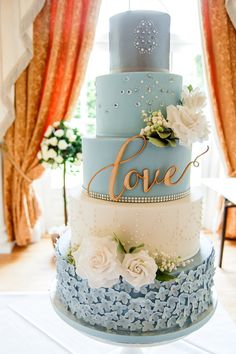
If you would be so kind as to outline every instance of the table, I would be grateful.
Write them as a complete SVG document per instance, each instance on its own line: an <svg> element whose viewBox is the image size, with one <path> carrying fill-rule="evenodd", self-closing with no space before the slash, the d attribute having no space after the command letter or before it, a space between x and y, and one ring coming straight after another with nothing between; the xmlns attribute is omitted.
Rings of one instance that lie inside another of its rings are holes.
<svg viewBox="0 0 236 354"><path fill-rule="evenodd" d="M110 345L98 342L81 334L62 321L56 314L52 308L48 293L2 293L0 296L0 353L3 354L96 354L114 354L120 352L120 348ZM203 327L186 338L171 344L155 347L145 348L142 353L149 354L223 354L236 354L236 326L221 306L218 306L216 312L211 320ZM127 353L132 354L132 349L128 348Z"/></svg>
<svg viewBox="0 0 236 354"><path fill-rule="evenodd" d="M219 261L219 266L221 269L222 265L223 258L224 244L225 240L236 240L231 238L226 237L226 226L228 210L230 208L236 208L236 178L203 178L202 181L203 184L216 192L221 195L224 199L224 204L223 219L221 237L221 241Z"/></svg>

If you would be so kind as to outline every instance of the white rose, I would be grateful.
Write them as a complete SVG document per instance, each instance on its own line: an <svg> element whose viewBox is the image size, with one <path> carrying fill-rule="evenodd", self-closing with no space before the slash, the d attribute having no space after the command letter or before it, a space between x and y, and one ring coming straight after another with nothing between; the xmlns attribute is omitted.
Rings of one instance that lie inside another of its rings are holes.
<svg viewBox="0 0 236 354"><path fill-rule="evenodd" d="M55 161L59 164L63 163L64 161L63 157L59 155L57 157L56 155Z"/></svg>
<svg viewBox="0 0 236 354"><path fill-rule="evenodd" d="M51 166L52 169L57 169L58 168L58 164L57 163L53 163Z"/></svg>
<svg viewBox="0 0 236 354"><path fill-rule="evenodd" d="M55 150L53 149L49 149L47 153L48 158L50 158L55 159L57 156L57 154Z"/></svg>
<svg viewBox="0 0 236 354"><path fill-rule="evenodd" d="M74 142L76 140L76 136L73 131L72 129L68 129L66 133L66 137L68 138L70 142Z"/></svg>
<svg viewBox="0 0 236 354"><path fill-rule="evenodd" d="M44 135L44 137L49 137L53 131L53 127L52 126L48 126L48 127Z"/></svg>
<svg viewBox="0 0 236 354"><path fill-rule="evenodd" d="M206 104L206 98L204 94L197 88L193 90L190 93L188 88L185 88L182 93L182 99L183 105L196 112L197 112L203 108Z"/></svg>
<svg viewBox="0 0 236 354"><path fill-rule="evenodd" d="M174 132L175 136L179 139L179 143L185 146L189 146L193 143L199 141L207 140L208 138L209 130L208 123L205 116L200 112L195 112L187 107L185 106L175 106L171 105L167 107L167 115L168 125Z"/></svg>
<svg viewBox="0 0 236 354"><path fill-rule="evenodd" d="M48 160L49 159L48 152L48 146L43 144L41 146L42 157L44 160Z"/></svg>
<svg viewBox="0 0 236 354"><path fill-rule="evenodd" d="M122 275L125 280L137 289L139 289L141 286L153 283L155 279L157 270L158 268L155 261L152 257L148 255L147 251L142 250L134 253L126 253L122 263Z"/></svg>
<svg viewBox="0 0 236 354"><path fill-rule="evenodd" d="M51 164L48 163L44 161L43 163L42 161L42 165L46 168L50 167L51 169Z"/></svg>
<svg viewBox="0 0 236 354"><path fill-rule="evenodd" d="M49 139L49 144L53 146L57 146L58 140L56 137L51 137L53 138Z"/></svg>
<svg viewBox="0 0 236 354"><path fill-rule="evenodd" d="M88 237L84 238L78 250L72 253L75 261L77 274L82 278L87 279L88 283L91 288L108 287L112 286L119 281L121 269L117 247L117 243L112 236L108 236L104 237Z"/></svg>
<svg viewBox="0 0 236 354"><path fill-rule="evenodd" d="M58 144L58 148L61 150L65 150L68 146L67 142L64 140L60 140Z"/></svg>
<svg viewBox="0 0 236 354"><path fill-rule="evenodd" d="M49 143L50 139L46 138L45 137L42 141L41 146L44 146L42 145L47 146Z"/></svg>
<svg viewBox="0 0 236 354"><path fill-rule="evenodd" d="M56 137L62 137L64 135L64 131L61 129L59 129L55 131L54 134Z"/></svg>
<svg viewBox="0 0 236 354"><path fill-rule="evenodd" d="M74 134L70 136L69 140L70 142L74 142L76 139L76 134L75 136Z"/></svg>
<svg viewBox="0 0 236 354"><path fill-rule="evenodd" d="M40 161L42 158L42 152L40 150L37 154L37 157Z"/></svg>
<svg viewBox="0 0 236 354"><path fill-rule="evenodd" d="M60 122L54 122L53 125L53 127L57 128L60 124Z"/></svg>

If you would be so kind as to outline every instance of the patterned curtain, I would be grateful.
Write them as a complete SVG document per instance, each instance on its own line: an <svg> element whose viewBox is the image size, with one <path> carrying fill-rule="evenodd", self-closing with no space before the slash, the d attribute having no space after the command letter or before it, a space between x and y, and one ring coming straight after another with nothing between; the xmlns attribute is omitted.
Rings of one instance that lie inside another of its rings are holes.
<svg viewBox="0 0 236 354"><path fill-rule="evenodd" d="M45 6L35 20L33 41L34 47L34 55L32 61L16 82L15 89L15 100L16 118L14 123L8 130L4 140L4 196L5 218L9 239L11 241L15 240L18 245L23 246L30 243L33 229L40 214L37 200L31 183L42 174L43 170L36 157L43 134L47 126L56 120L69 119L75 105L86 70L89 54L92 46L100 4L100 0L47 0Z"/></svg>
<svg viewBox="0 0 236 354"><path fill-rule="evenodd" d="M202 25L203 37L206 61L207 69L206 71L213 107L216 129L224 157L227 168L228 177L236 177L236 31L226 11L224 0L200 0L201 7ZM236 235L236 212L231 208L227 222L227 237L233 237Z"/></svg>

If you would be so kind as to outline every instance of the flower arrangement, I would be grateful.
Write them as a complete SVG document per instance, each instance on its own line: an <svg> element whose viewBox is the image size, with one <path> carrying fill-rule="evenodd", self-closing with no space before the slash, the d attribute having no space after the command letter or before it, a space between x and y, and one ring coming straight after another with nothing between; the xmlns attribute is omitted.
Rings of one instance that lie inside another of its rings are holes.
<svg viewBox="0 0 236 354"><path fill-rule="evenodd" d="M180 104L176 106L170 105L166 107L166 117L164 117L160 111L158 111L147 113L142 110L142 115L143 119L147 126L141 130L140 134L145 135L150 142L159 147L172 146L172 147L176 146L176 141L178 140L180 145L189 146L193 143L198 141L201 142L208 139L209 129L208 123L204 114L203 109L206 103L206 99L203 93L197 88L193 89L191 85L183 90Z"/></svg>
<svg viewBox="0 0 236 354"><path fill-rule="evenodd" d="M70 263L75 265L77 274L82 278L87 279L88 283L91 288L107 287L111 287L119 281L120 275L126 281L137 289L145 285L152 284L155 280L166 281L174 279L176 277L170 273L180 266L184 266L191 261L183 262L180 257L172 257L163 253L157 253L151 256L147 250L143 249L144 244L132 247L127 250L117 236L114 233L114 237L110 235L102 237L98 237L92 236L84 238L82 242L78 248L69 250L67 259Z"/></svg>
<svg viewBox="0 0 236 354"><path fill-rule="evenodd" d="M143 119L146 124L146 127L142 129L140 133L141 135L145 135L150 142L158 147L162 147L171 146L173 147L176 146L176 141L177 139L172 129L168 126L168 122L167 121L162 114L160 110L148 113L144 111L142 111L142 115Z"/></svg>
<svg viewBox="0 0 236 354"><path fill-rule="evenodd" d="M40 150L37 156L40 162L44 167L48 168L55 169L59 167L63 167L63 191L64 207L65 225L67 225L67 219L68 221L67 213L66 190L66 173L68 164L71 168L74 164L75 165L79 166L82 160L82 148L81 137L77 128L72 128L68 122L62 120L62 121L54 123L47 128L40 146Z"/></svg>

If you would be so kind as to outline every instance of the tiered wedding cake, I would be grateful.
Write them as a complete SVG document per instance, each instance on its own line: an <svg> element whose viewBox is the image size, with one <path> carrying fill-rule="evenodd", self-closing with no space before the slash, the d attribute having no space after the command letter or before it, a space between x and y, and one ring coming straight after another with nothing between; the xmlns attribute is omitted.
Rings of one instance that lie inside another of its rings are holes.
<svg viewBox="0 0 236 354"><path fill-rule="evenodd" d="M200 92L189 87L182 93L182 76L169 73L170 16L166 14L152 11L129 11L112 17L110 21L110 53L111 73L97 78L97 117L96 138L83 138L83 190L70 197L70 212L71 239L69 243L62 238L57 247L57 298L77 319L97 328L127 333L172 330L193 324L212 305L212 291L214 268L214 251L208 239L200 239L199 233L201 224L201 195L198 190L190 190L190 165L198 165L198 157L191 161L191 145L194 141L203 140L207 134L207 124L202 112L204 98Z"/></svg>

